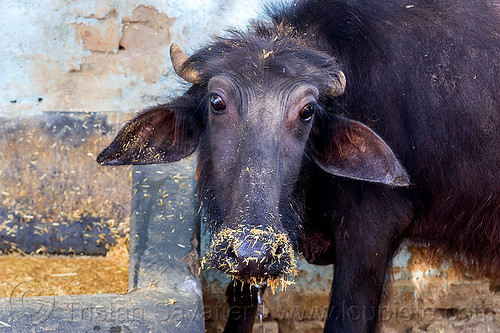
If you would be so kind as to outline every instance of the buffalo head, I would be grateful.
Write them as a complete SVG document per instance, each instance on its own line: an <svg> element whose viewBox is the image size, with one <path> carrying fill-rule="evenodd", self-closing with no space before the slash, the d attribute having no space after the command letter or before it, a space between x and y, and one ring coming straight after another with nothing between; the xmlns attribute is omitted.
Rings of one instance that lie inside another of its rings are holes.
<svg viewBox="0 0 500 333"><path fill-rule="evenodd" d="M150 108L137 116L122 129L110 146L99 155L98 162L107 165L164 163L176 161L190 155L198 148L198 191L202 213L209 225L212 237L211 248L204 260L209 265L245 281L281 281L285 284L294 274L294 253L301 241L303 212L300 182L307 179L306 163L315 163L324 171L333 175L395 186L408 185L408 176L387 144L367 126L333 113L328 106L346 89L346 79L337 60L284 28L268 33L260 26L257 33L235 34L232 38L219 40L188 57L174 44L171 48L171 57L176 74L193 84L186 93L166 104Z"/></svg>

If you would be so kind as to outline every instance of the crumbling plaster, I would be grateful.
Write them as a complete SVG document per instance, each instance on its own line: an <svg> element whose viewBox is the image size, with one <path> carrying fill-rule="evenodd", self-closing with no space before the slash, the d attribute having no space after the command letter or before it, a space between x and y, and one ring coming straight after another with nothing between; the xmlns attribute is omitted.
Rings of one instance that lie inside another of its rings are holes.
<svg viewBox="0 0 500 333"><path fill-rule="evenodd" d="M36 1L24 0L2 0L0 4L0 55L0 116L29 116L45 111L137 111L148 105L165 99L185 89L185 85L174 75L171 69L168 52L171 43L176 42L189 54L215 34L224 33L224 27L244 27L249 18L256 17L263 0L121 0L79 0L75 1L55 0Z"/></svg>

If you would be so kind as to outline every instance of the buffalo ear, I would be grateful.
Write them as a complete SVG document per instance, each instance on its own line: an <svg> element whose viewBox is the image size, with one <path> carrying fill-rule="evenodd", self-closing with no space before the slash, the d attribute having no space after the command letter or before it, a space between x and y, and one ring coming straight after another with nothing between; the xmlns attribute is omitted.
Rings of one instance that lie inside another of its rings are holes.
<svg viewBox="0 0 500 333"><path fill-rule="evenodd" d="M103 165L128 165L165 163L177 161L191 154L198 146L199 131L194 114L194 110L185 105L180 106L177 104L189 102L181 98L172 103L151 108L139 114L122 128L110 145L99 154L97 162Z"/></svg>
<svg viewBox="0 0 500 333"><path fill-rule="evenodd" d="M410 184L409 177L389 146L374 132L364 124L335 115L328 124L320 122L312 134L313 158L317 165L327 172L339 176L355 179L386 184L393 186L406 186Z"/></svg>

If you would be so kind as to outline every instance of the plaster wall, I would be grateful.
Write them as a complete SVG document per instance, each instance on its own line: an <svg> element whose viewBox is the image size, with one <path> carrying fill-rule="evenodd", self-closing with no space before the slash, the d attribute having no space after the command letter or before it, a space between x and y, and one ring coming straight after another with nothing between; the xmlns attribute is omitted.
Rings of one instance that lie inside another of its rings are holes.
<svg viewBox="0 0 500 333"><path fill-rule="evenodd" d="M173 73L169 59L169 45L175 41L189 54L215 34L223 33L225 27L244 26L249 18L257 16L262 0L92 0L47 0L41 1L19 0L2 0L0 4L0 73L0 116L26 117L45 111L128 111L141 109L148 105L165 99L185 89L184 85Z"/></svg>

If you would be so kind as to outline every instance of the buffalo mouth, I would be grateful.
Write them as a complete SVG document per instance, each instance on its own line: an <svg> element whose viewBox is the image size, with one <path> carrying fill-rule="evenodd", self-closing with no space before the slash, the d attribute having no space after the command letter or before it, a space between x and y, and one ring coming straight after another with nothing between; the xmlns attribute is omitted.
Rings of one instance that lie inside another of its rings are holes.
<svg viewBox="0 0 500 333"><path fill-rule="evenodd" d="M206 264L209 268L215 268L238 280L252 284L258 284L267 283L273 293L278 286L283 290L292 283L296 273L293 248L287 235L270 226L241 225L236 227L225 228L212 237L210 249L201 262L203 268Z"/></svg>

